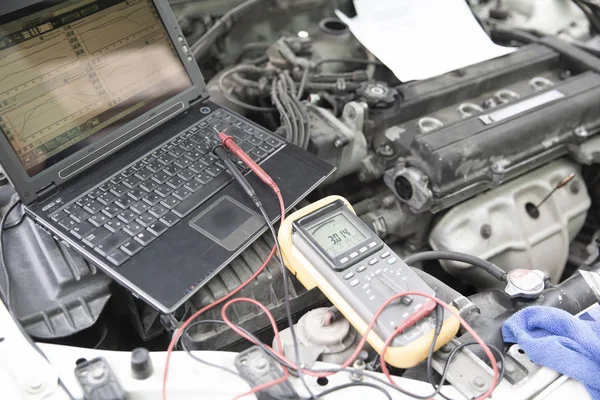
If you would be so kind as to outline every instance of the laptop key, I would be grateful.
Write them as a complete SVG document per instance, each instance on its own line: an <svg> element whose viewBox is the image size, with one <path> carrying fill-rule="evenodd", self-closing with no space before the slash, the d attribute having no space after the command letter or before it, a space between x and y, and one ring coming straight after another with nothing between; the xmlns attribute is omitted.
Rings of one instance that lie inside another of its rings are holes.
<svg viewBox="0 0 600 400"><path fill-rule="evenodd" d="M110 218L116 218L117 216L122 210L118 207L114 205L110 205L108 206L101 211Z"/></svg>
<svg viewBox="0 0 600 400"><path fill-rule="evenodd" d="M105 206L100 203L96 201L92 201L87 203L84 205L84 210L92 215L97 213L101 211L103 207Z"/></svg>
<svg viewBox="0 0 600 400"><path fill-rule="evenodd" d="M183 218L210 198L218 191L224 187L225 185L233 180L229 174L222 174L215 178L211 177L212 181L202 188L194 193L180 204L176 206L171 211L180 218Z"/></svg>
<svg viewBox="0 0 600 400"><path fill-rule="evenodd" d="M199 159L199 158L204 154L194 150L186 153L185 156L186 158L193 162Z"/></svg>
<svg viewBox="0 0 600 400"><path fill-rule="evenodd" d="M189 170L184 170L179 173L178 176L179 177L185 181L189 181L193 179L197 174Z"/></svg>
<svg viewBox="0 0 600 400"><path fill-rule="evenodd" d="M67 206L62 210L66 213L69 214L74 210L77 209L78 206L75 204L71 204Z"/></svg>
<svg viewBox="0 0 600 400"><path fill-rule="evenodd" d="M168 227L162 223L160 222L155 222L155 223L151 225L148 227L148 231L158 237L160 236L167 231Z"/></svg>
<svg viewBox="0 0 600 400"><path fill-rule="evenodd" d="M145 167L145 163L144 165L143 161L140 161L133 165L132 168L136 171L138 171L144 168Z"/></svg>
<svg viewBox="0 0 600 400"><path fill-rule="evenodd" d="M116 185L112 188L111 189L111 193L119 197L121 197L128 193L130 189L122 183Z"/></svg>
<svg viewBox="0 0 600 400"><path fill-rule="evenodd" d="M182 157L181 156L187 151L180 147L175 147L168 153L176 158Z"/></svg>
<svg viewBox="0 0 600 400"><path fill-rule="evenodd" d="M122 176L126 178L131 176L135 173L135 169L132 168L132 166L121 173L121 177Z"/></svg>
<svg viewBox="0 0 600 400"><path fill-rule="evenodd" d="M160 162L165 165L169 165L175 161L176 159L176 157L172 155L167 153L160 156L157 160Z"/></svg>
<svg viewBox="0 0 600 400"><path fill-rule="evenodd" d="M137 218L137 214L135 212L127 210L122 212L118 215L118 218L122 221L127 224L133 221Z"/></svg>
<svg viewBox="0 0 600 400"><path fill-rule="evenodd" d="M126 225L123 229L126 233L132 236L134 236L144 230L144 227L140 224L139 223L134 221Z"/></svg>
<svg viewBox="0 0 600 400"><path fill-rule="evenodd" d="M102 228L97 229L83 238L83 243L93 248L102 242L112 234L111 232L106 229L107 228L102 227Z"/></svg>
<svg viewBox="0 0 600 400"><path fill-rule="evenodd" d="M188 169L194 173L196 174L200 174L206 167L205 165L199 162L194 162L196 163L191 164Z"/></svg>
<svg viewBox="0 0 600 400"><path fill-rule="evenodd" d="M142 181L140 178L133 176L131 176L126 179L123 182L124 185L129 188L132 189L138 186Z"/></svg>
<svg viewBox="0 0 600 400"><path fill-rule="evenodd" d="M109 221L105 224L105 228L114 233L124 228L125 224L121 221L117 219L114 219Z"/></svg>
<svg viewBox="0 0 600 400"><path fill-rule="evenodd" d="M135 240L143 246L146 246L153 242L156 238L156 236L151 233L147 230L145 230L135 236Z"/></svg>
<svg viewBox="0 0 600 400"><path fill-rule="evenodd" d="M163 171L161 171L151 178L155 181L160 184L162 184L169 180L171 176L165 172Z"/></svg>
<svg viewBox="0 0 600 400"><path fill-rule="evenodd" d="M173 177L166 182L168 186L172 187L173 189L177 189L184 185L185 183L186 182L182 179L178 177Z"/></svg>
<svg viewBox="0 0 600 400"><path fill-rule="evenodd" d="M95 251L105 257L106 257L111 253L122 245L130 240L130 236L123 231L119 231L109 236L103 241L95 247Z"/></svg>
<svg viewBox="0 0 600 400"><path fill-rule="evenodd" d="M151 192L155 190L159 185L158 183L152 180L147 180L147 181L141 184L140 187L142 189L148 192Z"/></svg>
<svg viewBox="0 0 600 400"><path fill-rule="evenodd" d="M150 213L146 213L142 215L135 221L137 222L141 225L145 227L147 227L151 225L155 222L156 222L156 218L149 214Z"/></svg>
<svg viewBox="0 0 600 400"><path fill-rule="evenodd" d="M150 214L157 218L161 218L162 217L169 212L169 209L168 209L162 205L159 204L151 208L149 211Z"/></svg>
<svg viewBox="0 0 600 400"><path fill-rule="evenodd" d="M97 200L101 203L105 205L108 205L114 202L117 198L118 197L110 192L106 192L97 198Z"/></svg>
<svg viewBox="0 0 600 400"><path fill-rule="evenodd" d="M115 204L123 209L128 209L131 205L135 203L135 201L131 198L126 196L119 199L115 202Z"/></svg>
<svg viewBox="0 0 600 400"><path fill-rule="evenodd" d="M77 223L81 223L87 220L91 215L91 214L82 209L75 209L70 215L70 217L76 221Z"/></svg>
<svg viewBox="0 0 600 400"><path fill-rule="evenodd" d="M262 142L259 138L255 137L250 137L245 140L250 143L254 146L258 146L263 143Z"/></svg>
<svg viewBox="0 0 600 400"><path fill-rule="evenodd" d="M183 169L187 168L191 163L192 165L192 161L187 158L180 158L182 159L178 159L174 164L176 166L182 169Z"/></svg>
<svg viewBox="0 0 600 400"><path fill-rule="evenodd" d="M155 193L150 193L145 196L144 196L142 200L151 206L153 206L159 203L162 199L162 197Z"/></svg>
<svg viewBox="0 0 600 400"><path fill-rule="evenodd" d="M147 192L143 190L138 188L139 189L135 189L128 193L129 197L131 197L133 200L138 201L142 199L146 196Z"/></svg>
<svg viewBox="0 0 600 400"><path fill-rule="evenodd" d="M180 220L176 215L171 212L169 212L160 219L160 221L164 224L169 227L172 227L177 224Z"/></svg>
<svg viewBox="0 0 600 400"><path fill-rule="evenodd" d="M83 222L71 230L70 233L78 239L80 240L84 238L84 237L88 235L96 229L96 227L90 223L86 221Z"/></svg>
<svg viewBox="0 0 600 400"><path fill-rule="evenodd" d="M136 214L140 215L145 213L150 207L148 204L142 201L138 201L131 206L131 210L135 212Z"/></svg>
<svg viewBox="0 0 600 400"><path fill-rule="evenodd" d="M205 185L209 183L210 181L214 179L210 174L206 173L200 173L195 179L201 183Z"/></svg>
<svg viewBox="0 0 600 400"><path fill-rule="evenodd" d="M145 181L152 177L155 172L151 171L149 168L145 168L140 170L134 175L137 177L144 181Z"/></svg>
<svg viewBox="0 0 600 400"><path fill-rule="evenodd" d="M157 188L154 192L163 197L167 197L170 193L172 193L174 189L169 186L165 184Z"/></svg>
<svg viewBox="0 0 600 400"><path fill-rule="evenodd" d="M139 242L134 239L133 239L121 246L121 250L130 256L133 256L140 252L143 248L143 247Z"/></svg>
<svg viewBox="0 0 600 400"><path fill-rule="evenodd" d="M164 171L165 172L171 176L174 176L182 169L174 164L172 164L165 168Z"/></svg>
<svg viewBox="0 0 600 400"><path fill-rule="evenodd" d="M179 205L180 202L181 201L176 198L172 196L169 196L167 197L161 201L161 204L170 209Z"/></svg>
<svg viewBox="0 0 600 400"><path fill-rule="evenodd" d="M117 249L110 253L107 257L108 261L110 262L117 267L118 267L125 263L130 258L126 253L119 249Z"/></svg>
<svg viewBox="0 0 600 400"><path fill-rule="evenodd" d="M68 231L70 231L76 227L77 227L78 223L73 219L69 217L67 217L59 222L59 225L63 228Z"/></svg>
<svg viewBox="0 0 600 400"><path fill-rule="evenodd" d="M106 222L110 221L108 217L101 213L99 214L91 216L88 221L92 224L97 227L103 226Z"/></svg>
<svg viewBox="0 0 600 400"><path fill-rule="evenodd" d="M213 165L206 168L206 172L214 177L215 177L222 173L223 171L224 170L215 165Z"/></svg>
<svg viewBox="0 0 600 400"><path fill-rule="evenodd" d="M182 201L186 199L191 196L192 192L189 191L184 188L181 188L174 192L173 193L173 197L177 198L177 199Z"/></svg>
<svg viewBox="0 0 600 400"><path fill-rule="evenodd" d="M68 214L63 211L58 211L50 216L50 217L54 222L58 222L62 220L63 219L68 217Z"/></svg>
<svg viewBox="0 0 600 400"><path fill-rule="evenodd" d="M199 182L195 180L191 180L184 185L184 188L188 190L193 193L203 187L203 185Z"/></svg>

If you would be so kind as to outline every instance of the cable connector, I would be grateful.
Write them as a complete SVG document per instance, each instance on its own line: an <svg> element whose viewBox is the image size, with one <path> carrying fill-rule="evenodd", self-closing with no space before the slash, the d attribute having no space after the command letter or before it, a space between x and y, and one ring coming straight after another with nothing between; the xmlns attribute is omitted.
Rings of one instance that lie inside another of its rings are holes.
<svg viewBox="0 0 600 400"><path fill-rule="evenodd" d="M407 318L402 324L405 328L405 329L416 324L418 322L432 313L436 308L436 303L430 300L424 302L421 308Z"/></svg>
<svg viewBox="0 0 600 400"><path fill-rule="evenodd" d="M236 156L247 166L256 174L256 176L269 186L270 186L275 193L280 194L281 192L277 185L270 176L235 143L235 140L232 136L228 135L224 132L219 132L218 136L222 143L230 152Z"/></svg>

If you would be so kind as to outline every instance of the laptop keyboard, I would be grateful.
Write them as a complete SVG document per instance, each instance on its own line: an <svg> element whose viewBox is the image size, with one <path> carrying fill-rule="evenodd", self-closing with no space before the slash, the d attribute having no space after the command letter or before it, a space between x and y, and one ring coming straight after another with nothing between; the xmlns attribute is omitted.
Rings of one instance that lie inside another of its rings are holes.
<svg viewBox="0 0 600 400"><path fill-rule="evenodd" d="M239 146L256 162L260 162L282 147L285 143L274 136L246 123L224 110L219 110L196 125L181 133L149 154L135 161L126 168L111 177L60 210L50 215L51 219L116 267L120 266L174 226L191 212L233 180L218 158L211 153L212 148L220 143L215 130L223 131L234 137ZM232 157L242 172L246 172L247 168L240 160Z"/></svg>

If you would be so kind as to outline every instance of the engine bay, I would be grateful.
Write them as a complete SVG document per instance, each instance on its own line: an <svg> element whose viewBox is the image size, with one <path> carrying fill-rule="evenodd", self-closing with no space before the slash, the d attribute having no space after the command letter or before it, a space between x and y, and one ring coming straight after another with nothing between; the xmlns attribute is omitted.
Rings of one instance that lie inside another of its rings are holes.
<svg viewBox="0 0 600 400"><path fill-rule="evenodd" d="M468 1L475 16L496 44L516 48L510 54L424 80L402 82L353 36L349 26L336 17L335 9L350 15L357 13L351 0L203 1L170 0L173 11L207 84L211 100L337 167L333 174L294 209L299 210L335 194L347 199L356 216L442 300L451 305L485 343L500 353L504 381L516 388L536 372L528 358L503 340L502 326L511 316L531 306L545 306L579 315L599 301L589 277L599 275L600 202L600 142L596 136L600 128L600 44L593 25L600 7L591 2L580 9L575 1ZM267 231L172 314L164 315L123 288L62 241L48 235L22 213L15 212L3 219L3 258L11 280L0 277L4 293L9 290L14 316L36 342L125 353L141 347L153 352L167 351L174 335L180 335L179 350L194 351L232 351L252 357L253 344L228 325L213 322L222 319L223 305L201 310L235 291L235 297L251 298L266 307L279 327L283 348L299 348L300 358L308 367L318 362L340 365L358 348L361 336L318 287L309 290L293 275L287 282L275 257L250 285L237 292L237 288L260 269L276 241ZM447 377L448 352L474 340L473 333L461 328L438 353L446 356L405 368L389 367L393 376L429 383L434 368L439 388L445 377L467 399L485 394L492 375L483 349L473 346L468 348L477 360L459 352L454 362L486 379L474 384L454 370ZM243 330L267 345L277 344L265 311L242 302L228 305L230 318ZM388 368L378 353L368 346L355 368L373 372ZM5 216L18 196L4 175L0 175L0 215ZM466 259L452 259L448 253L466 254L496 267L495 273ZM293 398L293 393L271 393L272 398ZM180 329L185 320L201 312L195 322Z"/></svg>

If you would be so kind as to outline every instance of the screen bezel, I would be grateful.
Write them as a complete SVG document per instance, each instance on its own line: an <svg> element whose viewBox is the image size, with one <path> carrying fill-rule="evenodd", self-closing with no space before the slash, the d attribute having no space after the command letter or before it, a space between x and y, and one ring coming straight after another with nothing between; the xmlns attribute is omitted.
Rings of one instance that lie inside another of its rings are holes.
<svg viewBox="0 0 600 400"><path fill-rule="evenodd" d="M58 187L65 182L78 176L125 145L118 140L142 125L147 121L163 114L168 114L163 120L157 117L158 123L163 123L189 109L192 102L208 99L209 93L202 74L195 60L188 61L187 57L191 55L191 51L169 5L167 0L152 0L173 44L185 68L192 83L191 87L104 136L34 176L30 177L5 135L0 131L0 164L19 195L24 204L29 204L35 202L43 189L50 187ZM63 2L54 0L43 0L22 9L5 14L5 7L0 6L0 19L18 19L29 13L38 11L45 6L52 7ZM84 158L88 159L84 168L64 178L60 176L60 172L68 168ZM129 145L153 130L147 129L126 144ZM166 112L170 110L178 110L171 114ZM183 107L176 107L179 103Z"/></svg>
<svg viewBox="0 0 600 400"><path fill-rule="evenodd" d="M340 199L296 221L292 224L297 233L301 235L311 246L318 254L326 260L335 271L342 271L370 256L381 249L383 243L380 238L373 233ZM308 231L312 226L339 214L343 214L355 228L361 232L366 238L364 241L345 252L335 257L331 257L328 253L313 237ZM363 252L359 252L362 247L368 248ZM357 256L351 257L352 253L357 253ZM349 259L345 262L340 261L346 258ZM373 246L369 246L370 243L377 243Z"/></svg>

